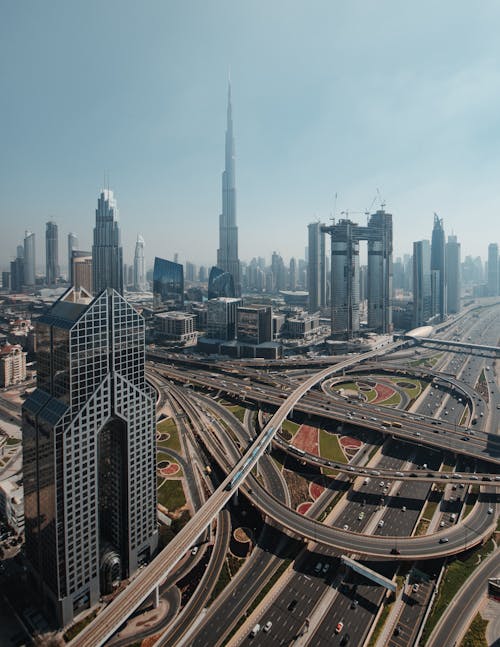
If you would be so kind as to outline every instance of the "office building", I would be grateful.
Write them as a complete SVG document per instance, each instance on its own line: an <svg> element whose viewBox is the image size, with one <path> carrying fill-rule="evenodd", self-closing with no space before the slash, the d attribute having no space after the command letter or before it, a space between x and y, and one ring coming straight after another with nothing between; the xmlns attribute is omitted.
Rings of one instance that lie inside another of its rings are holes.
<svg viewBox="0 0 500 647"><path fill-rule="evenodd" d="M155 314L156 331L160 340L183 345L196 343L197 339L197 332L195 328L196 320L196 315L184 312L169 311Z"/></svg>
<svg viewBox="0 0 500 647"><path fill-rule="evenodd" d="M145 379L145 321L117 291L108 288L94 298L71 287L48 313L37 319L37 387L23 405L23 438L26 556L41 599L63 626L71 622L74 616L98 603L101 596L112 591L119 582L133 575L154 553L157 543L155 411L156 395Z"/></svg>
<svg viewBox="0 0 500 647"><path fill-rule="evenodd" d="M272 331L272 310L271 306L251 306L245 307L241 306L237 308L237 329L236 336L238 341L243 343L256 345L271 341L273 340Z"/></svg>
<svg viewBox="0 0 500 647"><path fill-rule="evenodd" d="M93 266L92 276L93 284L93 294L98 295L107 287L115 289L119 294L123 294L123 253L120 240L120 231L118 221L118 213L117 204L112 191L108 189L103 189L100 194L96 211L96 224L94 228L92 252Z"/></svg>
<svg viewBox="0 0 500 647"><path fill-rule="evenodd" d="M11 275L9 271L3 271L2 274L2 289L6 290L10 290L11 284Z"/></svg>
<svg viewBox="0 0 500 647"><path fill-rule="evenodd" d="M54 286L60 275L59 259L58 252L58 227L56 223L52 221L46 222L46 234L45 238L46 246L46 284L49 286Z"/></svg>
<svg viewBox="0 0 500 647"><path fill-rule="evenodd" d="M238 252L238 230L236 222L236 196L235 173L235 150L233 130L231 94L231 85L228 89L227 126L225 137L225 169L222 175L222 212L219 218L219 248L217 252L217 266L225 272L229 272L233 278L236 297L241 294L240 267Z"/></svg>
<svg viewBox="0 0 500 647"><path fill-rule="evenodd" d="M13 293L20 293L22 290L25 283L24 278L24 262L22 258L19 257L10 263L10 291Z"/></svg>
<svg viewBox="0 0 500 647"><path fill-rule="evenodd" d="M68 282L73 286L73 278L71 273L72 271L72 255L73 251L78 249L78 239L77 235L73 233L69 233L67 238L68 266Z"/></svg>
<svg viewBox="0 0 500 647"><path fill-rule="evenodd" d="M212 299L222 297L235 298L235 288L233 275L229 272L225 271L218 267L213 266L210 271L208 282L208 299Z"/></svg>
<svg viewBox="0 0 500 647"><path fill-rule="evenodd" d="M367 293L368 301L368 328L384 334L392 332L392 321L393 265L392 261L393 241L392 215L381 209L370 215L368 223L366 237L368 245Z"/></svg>
<svg viewBox="0 0 500 647"><path fill-rule="evenodd" d="M413 243L413 327L418 327L423 325L432 317L432 303L431 280L430 257L431 256L430 243L428 240L421 240Z"/></svg>
<svg viewBox="0 0 500 647"><path fill-rule="evenodd" d="M93 260L90 252L79 250L73 250L72 255L71 273L72 277L72 285L77 290L83 289L92 295L92 289L93 283L92 278Z"/></svg>
<svg viewBox="0 0 500 647"><path fill-rule="evenodd" d="M445 251L445 234L443 226L443 220L439 218L437 214L434 214L434 225L432 233L431 246L431 283L433 316L438 316L441 322L445 319L447 302L446 291L446 274Z"/></svg>
<svg viewBox="0 0 500 647"><path fill-rule="evenodd" d="M184 306L184 280L183 267L181 264L156 257L154 262L153 281L153 300L155 309L174 310L182 310Z"/></svg>
<svg viewBox="0 0 500 647"><path fill-rule="evenodd" d="M27 288L34 289L36 281L36 269L35 234L29 231L26 231L24 241L24 284Z"/></svg>
<svg viewBox="0 0 500 647"><path fill-rule="evenodd" d="M488 261L487 284L487 291L489 296L496 296L500 294L499 273L499 266L498 243L491 243L488 247Z"/></svg>
<svg viewBox="0 0 500 647"><path fill-rule="evenodd" d="M147 286L145 266L144 249L145 244L142 236L138 235L135 248L133 276L133 282L134 290L142 292L142 291L146 290Z"/></svg>
<svg viewBox="0 0 500 647"><path fill-rule="evenodd" d="M445 256L447 292L447 313L454 314L460 312L461 296L461 246L455 235L450 235L446 244Z"/></svg>
<svg viewBox="0 0 500 647"><path fill-rule="evenodd" d="M315 312L326 306L326 279L325 244L325 234L321 227L325 226L319 222L315 222L308 225L308 284L309 300L308 311L311 313Z"/></svg>
<svg viewBox="0 0 500 647"><path fill-rule="evenodd" d="M242 303L241 299L235 298L220 297L208 301L207 305L208 309L207 314L207 337L209 338L227 341L235 339L236 333L237 309Z"/></svg>
<svg viewBox="0 0 500 647"><path fill-rule="evenodd" d="M21 345L17 344L12 345L6 344L0 347L0 387L7 387L21 383L26 379L26 352L24 352Z"/></svg>

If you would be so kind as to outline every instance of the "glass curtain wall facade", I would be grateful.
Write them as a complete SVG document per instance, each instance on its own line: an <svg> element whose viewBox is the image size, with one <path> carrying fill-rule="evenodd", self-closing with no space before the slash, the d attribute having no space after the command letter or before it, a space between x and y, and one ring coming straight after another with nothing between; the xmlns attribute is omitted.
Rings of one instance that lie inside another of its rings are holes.
<svg viewBox="0 0 500 647"><path fill-rule="evenodd" d="M122 579L129 577L154 554L157 543L155 447L155 394L144 378L144 319L115 291L109 288L93 299L78 298L76 290L71 289L37 322L38 362L37 387L23 405L23 430L26 555L41 598L63 627L81 611L94 605Z"/></svg>
<svg viewBox="0 0 500 647"><path fill-rule="evenodd" d="M228 272L226 272L220 268L213 266L210 271L208 285L208 299L223 297L235 298L235 293L234 280L232 275Z"/></svg>
<svg viewBox="0 0 500 647"><path fill-rule="evenodd" d="M182 310L184 306L184 271L182 265L162 258L156 257L154 262L153 279L153 294L154 308L159 309Z"/></svg>

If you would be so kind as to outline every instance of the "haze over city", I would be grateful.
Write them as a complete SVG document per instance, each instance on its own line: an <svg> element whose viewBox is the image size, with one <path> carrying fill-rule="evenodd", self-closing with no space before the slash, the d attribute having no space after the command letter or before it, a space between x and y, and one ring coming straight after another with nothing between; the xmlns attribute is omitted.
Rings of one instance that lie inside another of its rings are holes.
<svg viewBox="0 0 500 647"><path fill-rule="evenodd" d="M454 232L462 242L462 255L488 255L483 233L498 231L500 165L498 161L500 79L498 30L500 6L488 1L476 6L449 2L403 5L398 2L231 3L98 2L72 3L57 1L41 4L3 3L0 37L2 96L0 183L1 258L6 267L28 228L37 233L40 260L45 221L56 220L61 236L75 230L83 248L90 246L96 199L107 173L119 207L125 260L130 263L137 233L144 235L147 267L156 255L210 265L215 263L220 209L220 175L224 166L223 142L228 74L232 83L241 260L278 252L285 258L304 256L308 223L319 218L323 223L347 210L355 221L365 224L364 210L379 206L376 189L394 217L394 256L412 252L412 240L430 237L434 210L443 218L446 233Z"/></svg>

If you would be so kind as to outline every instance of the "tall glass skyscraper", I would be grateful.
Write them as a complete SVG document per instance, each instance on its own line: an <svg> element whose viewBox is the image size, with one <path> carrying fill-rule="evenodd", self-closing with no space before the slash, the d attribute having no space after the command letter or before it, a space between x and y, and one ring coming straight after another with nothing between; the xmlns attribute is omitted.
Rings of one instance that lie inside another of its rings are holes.
<svg viewBox="0 0 500 647"><path fill-rule="evenodd" d="M413 242L413 327L421 326L427 322L432 315L431 273L430 264L430 258L431 254L430 247L430 242L427 240Z"/></svg>
<svg viewBox="0 0 500 647"><path fill-rule="evenodd" d="M167 309L174 310L183 309L184 305L184 282L183 265L156 257L154 262L153 279L153 299L155 309Z"/></svg>
<svg viewBox="0 0 500 647"><path fill-rule="evenodd" d="M226 297L235 298L235 289L233 276L228 272L226 272L220 268L213 266L210 271L208 283L208 299L212 299L220 297Z"/></svg>
<svg viewBox="0 0 500 647"><path fill-rule="evenodd" d="M108 189L103 189L100 194L96 211L96 223L94 231L92 251L93 267L92 275L93 281L93 292L95 296L108 287L115 289L118 293L123 294L123 254L120 239L120 231L118 223L118 211L116 201L112 191Z"/></svg>
<svg viewBox="0 0 500 647"><path fill-rule="evenodd" d="M445 234L443 226L443 219L440 219L437 214L434 214L434 225L432 233L431 248L431 276L433 315L439 315L440 320L444 320L446 316L447 297L446 296L446 278L445 255Z"/></svg>
<svg viewBox="0 0 500 647"><path fill-rule="evenodd" d="M134 277L133 283L135 291L144 291L146 288L146 274L145 267L144 248L145 244L142 236L138 235L135 248L134 263Z"/></svg>
<svg viewBox="0 0 500 647"><path fill-rule="evenodd" d="M315 222L308 225L308 290L309 293L308 306L309 313L313 313L319 310L326 305L326 279L325 246L325 234L322 229L323 225L319 222Z"/></svg>
<svg viewBox="0 0 500 647"><path fill-rule="evenodd" d="M460 312L461 301L461 247L456 235L450 235L446 244L446 271L447 293L447 313L456 313Z"/></svg>
<svg viewBox="0 0 500 647"><path fill-rule="evenodd" d="M56 281L60 274L58 251L58 227L56 223L52 221L46 222L46 283L50 286L55 285Z"/></svg>
<svg viewBox="0 0 500 647"><path fill-rule="evenodd" d="M487 287L489 296L497 296L500 292L499 260L498 243L491 243L488 247L488 264Z"/></svg>
<svg viewBox="0 0 500 647"><path fill-rule="evenodd" d="M36 280L36 265L35 242L35 234L29 231L26 231L24 241L24 284L30 288L34 288Z"/></svg>
<svg viewBox="0 0 500 647"><path fill-rule="evenodd" d="M68 280L72 286L73 285L72 268L72 255L73 251L78 249L78 236L74 233L69 233L67 238L68 260Z"/></svg>
<svg viewBox="0 0 500 647"><path fill-rule="evenodd" d="M236 197L235 174L235 149L233 131L231 95L231 85L228 86L227 126L225 140L225 169L222 175L222 213L219 218L219 248L217 252L217 266L226 272L230 273L233 277L236 294L240 295L241 291L240 272L240 266L238 254L238 230L236 222Z"/></svg>
<svg viewBox="0 0 500 647"><path fill-rule="evenodd" d="M81 611L94 605L122 579L129 577L152 556L157 544L155 445L155 395L145 378L145 327L143 318L115 290L108 288L93 299L70 288L47 314L37 319L37 387L23 405L23 440L26 554L42 599L61 625L66 625Z"/></svg>

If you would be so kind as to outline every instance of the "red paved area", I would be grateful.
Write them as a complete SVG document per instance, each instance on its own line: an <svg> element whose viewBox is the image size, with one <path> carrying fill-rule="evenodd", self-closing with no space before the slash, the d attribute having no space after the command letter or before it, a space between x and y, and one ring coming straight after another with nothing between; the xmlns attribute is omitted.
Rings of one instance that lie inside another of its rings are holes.
<svg viewBox="0 0 500 647"><path fill-rule="evenodd" d="M321 495L325 488L321 485L317 483L313 482L309 484L309 490L311 498L315 500Z"/></svg>
<svg viewBox="0 0 500 647"><path fill-rule="evenodd" d="M308 453L319 456L319 433L318 429L307 425L302 425L294 436L292 444L298 448L303 450Z"/></svg>
<svg viewBox="0 0 500 647"><path fill-rule="evenodd" d="M375 404L382 402L388 399L393 396L396 392L394 389L384 384L379 383L374 387L377 393L377 398L371 402Z"/></svg>
<svg viewBox="0 0 500 647"><path fill-rule="evenodd" d="M310 502L304 502L306 503L302 503L297 506L297 512L300 514L305 514L309 509L312 505L312 503Z"/></svg>
<svg viewBox="0 0 500 647"><path fill-rule="evenodd" d="M168 476L176 474L180 470L179 465L172 463L165 467L160 469L159 471L162 476Z"/></svg>
<svg viewBox="0 0 500 647"><path fill-rule="evenodd" d="M361 447L362 443L360 440L347 436L342 436L339 441L342 447L346 449L347 448L351 448L358 449Z"/></svg>

